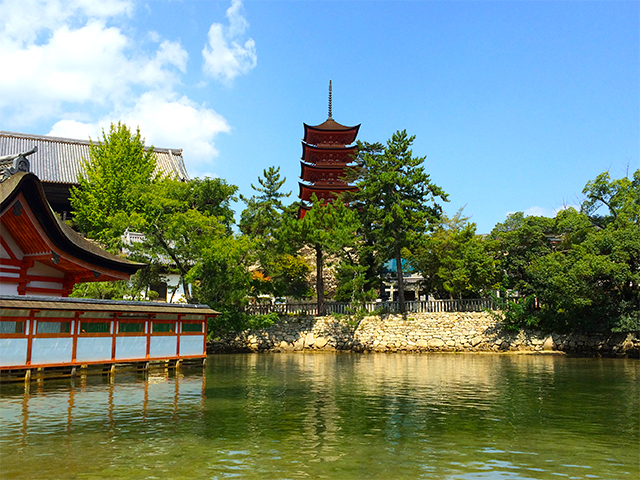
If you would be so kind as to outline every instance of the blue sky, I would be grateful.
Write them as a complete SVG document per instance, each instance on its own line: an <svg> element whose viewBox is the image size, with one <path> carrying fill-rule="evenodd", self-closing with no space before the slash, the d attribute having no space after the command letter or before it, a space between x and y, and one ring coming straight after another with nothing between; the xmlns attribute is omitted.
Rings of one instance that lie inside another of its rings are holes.
<svg viewBox="0 0 640 480"><path fill-rule="evenodd" d="M345 125L361 124L359 140L384 142L399 128L415 136L414 155L427 157L425 165L433 180L450 195L444 210L452 215L462 206L484 234L511 212L552 215L558 208L579 203L584 185L605 169L615 178L640 168L640 1L439 1L311 1L101 0L2 0L0 6L0 60L5 69L0 79L0 130L93 139L113 120L139 126L149 145L182 149L191 176L218 176L239 187L242 194L251 195L250 185L270 165L280 166L293 200L297 193L303 123L318 124L327 118L327 82L333 81L333 118Z"/></svg>

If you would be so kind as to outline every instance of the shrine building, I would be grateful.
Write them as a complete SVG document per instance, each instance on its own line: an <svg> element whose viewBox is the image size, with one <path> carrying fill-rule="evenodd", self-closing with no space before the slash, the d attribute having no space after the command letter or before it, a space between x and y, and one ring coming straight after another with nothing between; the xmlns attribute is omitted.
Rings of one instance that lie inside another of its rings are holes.
<svg viewBox="0 0 640 480"><path fill-rule="evenodd" d="M0 371L3 380L11 372L20 371L27 379L33 367L40 370L50 367L79 367L93 364L108 365L156 361L174 362L186 359L202 359L206 357L206 321L218 314L206 305L168 304L156 302L147 302L68 298L77 283L126 280L145 265L108 252L75 232L58 217L47 200L41 181L29 169L28 155L35 153L35 148L28 152L2 157L4 163L11 159L13 165L0 168Z"/></svg>
<svg viewBox="0 0 640 480"><path fill-rule="evenodd" d="M329 104L327 121L315 126L304 124L304 137L302 141L301 177L299 196L301 203L299 218L303 218L306 213L312 206L312 198L313 194L323 203L331 202L341 193L347 191L354 191L358 188L345 180L346 169L353 165L353 160L358 151L355 142L360 125L350 127L339 124L332 117L332 88L330 80L329 87Z"/></svg>

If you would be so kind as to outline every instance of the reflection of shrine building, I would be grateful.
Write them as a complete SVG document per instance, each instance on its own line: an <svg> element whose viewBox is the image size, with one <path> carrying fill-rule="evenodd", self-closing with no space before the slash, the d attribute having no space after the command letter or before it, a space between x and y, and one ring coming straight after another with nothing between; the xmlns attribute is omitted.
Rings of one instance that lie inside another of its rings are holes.
<svg viewBox="0 0 640 480"><path fill-rule="evenodd" d="M115 377L116 381L109 377L80 375L71 381L68 387L62 388L58 385L50 387L45 383L28 383L23 387L5 387L3 394L3 421L0 425L0 437L11 440L14 445L27 445L45 432L58 441L64 434L83 432L89 435L112 435L119 429L144 428L145 424L151 421L155 431L174 431L181 422L186 429L194 426L203 419L205 407L205 376L203 371L185 369L181 374L174 374L170 369L156 370L145 376L131 372L118 373Z"/></svg>
<svg viewBox="0 0 640 480"><path fill-rule="evenodd" d="M122 280L128 280L132 274L146 266L111 254L79 235L58 218L47 201L41 182L29 169L28 157L34 150L14 156L12 166L3 167L0 176L0 371L25 370L27 377L32 367L56 367L141 362L157 360L176 361L188 358L205 358L206 320L217 313L204 305L188 305L67 298L76 283Z"/></svg>
<svg viewBox="0 0 640 480"><path fill-rule="evenodd" d="M314 126L304 124L304 138L302 142L301 173L300 191L299 196L302 202L300 213L301 219L311 207L312 198L314 194L323 203L331 202L341 193L347 191L354 191L358 188L350 184L344 179L347 169L353 164L353 159L357 152L357 147L354 145L360 125L350 127L339 124L332 118L331 87L330 81L329 92L329 110L328 119L321 124Z"/></svg>

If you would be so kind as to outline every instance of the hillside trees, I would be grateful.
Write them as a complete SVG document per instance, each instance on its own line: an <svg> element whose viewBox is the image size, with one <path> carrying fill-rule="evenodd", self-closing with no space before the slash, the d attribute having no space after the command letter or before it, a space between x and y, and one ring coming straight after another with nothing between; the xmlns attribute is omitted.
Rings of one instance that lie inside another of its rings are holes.
<svg viewBox="0 0 640 480"><path fill-rule="evenodd" d="M144 238L141 242L129 244L127 248L141 256L149 263L157 267L162 265L171 270L175 270L179 275L185 298L189 303L197 300L193 293L187 276L200 259L202 252L221 239L233 238L232 230L233 214L230 203L238 187L227 184L224 180L204 178L183 182L170 179L162 179L151 185L139 189L138 194L142 207L128 215L124 212L114 217L113 223L143 234Z"/></svg>
<svg viewBox="0 0 640 480"><path fill-rule="evenodd" d="M442 220L433 231L423 236L412 249L409 259L412 267L421 273L426 290L441 298L474 298L487 296L495 286L498 272L492 250L493 242L476 234L476 225L468 221L460 211L450 219L443 215Z"/></svg>
<svg viewBox="0 0 640 480"><path fill-rule="evenodd" d="M323 273L327 257L331 255L342 257L348 256L351 249L355 248L357 241L356 233L360 224L354 211L344 205L340 199L327 204L320 202L314 194L312 198L313 206L300 221L290 216L283 226L282 236L298 248L304 245L308 245L313 249L316 259L316 288L318 312L322 316L325 312L325 290Z"/></svg>

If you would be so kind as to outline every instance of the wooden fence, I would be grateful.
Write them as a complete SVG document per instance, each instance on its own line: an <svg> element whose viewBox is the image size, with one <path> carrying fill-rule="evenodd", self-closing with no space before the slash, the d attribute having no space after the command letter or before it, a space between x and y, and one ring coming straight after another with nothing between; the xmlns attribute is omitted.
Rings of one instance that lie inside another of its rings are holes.
<svg viewBox="0 0 640 480"><path fill-rule="evenodd" d="M485 310L496 310L496 305L492 299L445 299L446 300L411 301L405 302L406 310L409 313L459 312L477 312ZM316 316L318 312L316 303L286 303L282 304L259 304L246 306L245 311L250 314L266 314L274 312L281 314L298 314ZM367 312L381 311L387 313L399 313L399 302L370 302L363 305ZM348 314L353 312L353 308L350 303L330 302L325 302L326 313Z"/></svg>

